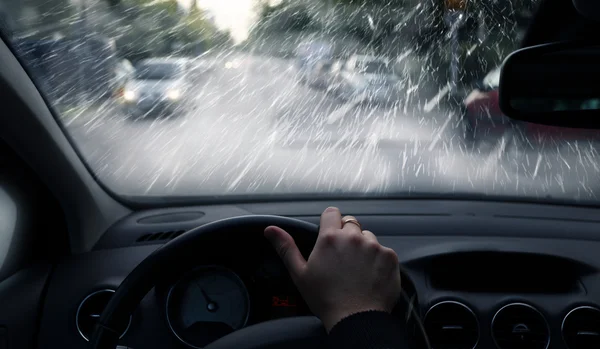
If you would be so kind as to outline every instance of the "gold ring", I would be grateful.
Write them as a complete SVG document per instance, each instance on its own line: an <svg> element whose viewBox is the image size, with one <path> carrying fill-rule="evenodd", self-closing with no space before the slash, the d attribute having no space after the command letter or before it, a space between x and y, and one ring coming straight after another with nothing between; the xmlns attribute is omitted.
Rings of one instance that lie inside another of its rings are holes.
<svg viewBox="0 0 600 349"><path fill-rule="evenodd" d="M350 217L344 217L342 220L342 227L349 223L356 225L361 231L362 234L362 227L358 220L354 218Z"/></svg>

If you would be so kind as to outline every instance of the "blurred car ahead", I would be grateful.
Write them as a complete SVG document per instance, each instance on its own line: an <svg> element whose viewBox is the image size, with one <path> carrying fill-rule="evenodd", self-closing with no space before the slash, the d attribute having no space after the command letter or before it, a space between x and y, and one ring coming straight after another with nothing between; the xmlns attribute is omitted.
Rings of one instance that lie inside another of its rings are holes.
<svg viewBox="0 0 600 349"><path fill-rule="evenodd" d="M126 84L123 95L124 107L127 114L134 116L143 116L156 113L172 114L176 112L181 112L185 111L188 92L191 86L187 77L188 61L185 59L169 58L155 58L151 59L142 60L136 67L135 75Z"/></svg>
<svg viewBox="0 0 600 349"><path fill-rule="evenodd" d="M347 59L339 69L333 69L333 78L328 90L343 100L358 100L362 101L388 104L398 102L400 93L399 80L393 70L391 63L386 59L374 56L360 55L354 55Z"/></svg>
<svg viewBox="0 0 600 349"><path fill-rule="evenodd" d="M516 128L516 123L501 112L499 105L499 88L500 72L501 68L497 67L486 75L480 82L478 82L463 101L463 123L465 131L465 138L468 143L476 143L482 140L487 140L501 137L508 129L512 130Z"/></svg>

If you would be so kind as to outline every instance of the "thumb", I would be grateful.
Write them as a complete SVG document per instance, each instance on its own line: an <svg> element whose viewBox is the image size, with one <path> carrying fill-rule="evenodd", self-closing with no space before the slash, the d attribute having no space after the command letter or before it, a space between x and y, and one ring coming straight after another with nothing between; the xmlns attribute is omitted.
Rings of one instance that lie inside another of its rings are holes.
<svg viewBox="0 0 600 349"><path fill-rule="evenodd" d="M270 242L275 249L285 265L293 280L295 280L301 273L306 264L306 261L300 252L292 237L284 230L275 226L270 226L265 229L264 234L265 236Z"/></svg>

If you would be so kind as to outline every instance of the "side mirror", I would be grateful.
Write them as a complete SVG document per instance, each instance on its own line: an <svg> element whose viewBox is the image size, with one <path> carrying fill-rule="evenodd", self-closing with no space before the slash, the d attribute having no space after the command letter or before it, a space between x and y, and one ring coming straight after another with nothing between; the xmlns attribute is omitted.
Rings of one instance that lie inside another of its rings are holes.
<svg viewBox="0 0 600 349"><path fill-rule="evenodd" d="M512 118L528 122L563 127L600 129L600 45L570 42L546 44L527 48L516 51L507 58L502 68L500 78L500 107L504 114Z"/></svg>

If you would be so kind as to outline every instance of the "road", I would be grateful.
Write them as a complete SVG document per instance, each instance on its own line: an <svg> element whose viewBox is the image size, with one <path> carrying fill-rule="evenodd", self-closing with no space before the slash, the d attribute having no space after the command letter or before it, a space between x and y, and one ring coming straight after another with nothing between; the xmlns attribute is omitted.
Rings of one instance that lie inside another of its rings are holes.
<svg viewBox="0 0 600 349"><path fill-rule="evenodd" d="M459 115L436 106L434 93L419 95L418 90L433 91L422 86L412 88L405 105L390 107L368 105L354 101L343 102L319 90L299 84L292 60L238 54L234 56L213 58L211 70L199 75L189 98L190 106L187 111L168 117L127 118L113 101L83 109L64 121L69 133L99 178L117 193L125 195L228 195L350 192L374 194L439 192L529 196L535 198L594 199L598 189L598 155L593 146L584 142L564 142L541 149L517 145L509 133L473 148L465 144Z"/></svg>

